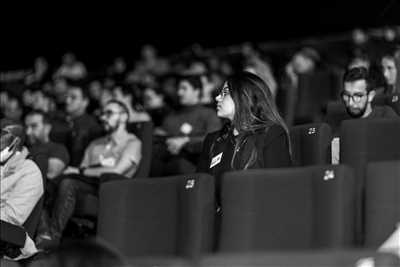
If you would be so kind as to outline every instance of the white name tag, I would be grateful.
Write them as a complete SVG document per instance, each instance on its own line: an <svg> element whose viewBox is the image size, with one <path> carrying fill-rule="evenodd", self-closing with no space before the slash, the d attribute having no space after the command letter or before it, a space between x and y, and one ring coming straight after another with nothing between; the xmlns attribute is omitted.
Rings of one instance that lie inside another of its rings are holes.
<svg viewBox="0 0 400 267"><path fill-rule="evenodd" d="M212 168L216 165L219 164L222 158L223 153L221 151L221 153L214 157L212 159L210 166L210 168Z"/></svg>

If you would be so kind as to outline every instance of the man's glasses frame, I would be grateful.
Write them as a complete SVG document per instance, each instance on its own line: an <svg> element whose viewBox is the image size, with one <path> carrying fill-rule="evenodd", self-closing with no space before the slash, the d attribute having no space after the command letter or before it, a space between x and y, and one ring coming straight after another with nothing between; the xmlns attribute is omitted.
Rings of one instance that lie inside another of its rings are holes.
<svg viewBox="0 0 400 267"><path fill-rule="evenodd" d="M350 98L354 103L358 103L366 96L368 96L368 93L365 94L361 93L356 93L352 95L349 94L344 91L342 91L340 95L343 100L343 101L348 102L350 101Z"/></svg>

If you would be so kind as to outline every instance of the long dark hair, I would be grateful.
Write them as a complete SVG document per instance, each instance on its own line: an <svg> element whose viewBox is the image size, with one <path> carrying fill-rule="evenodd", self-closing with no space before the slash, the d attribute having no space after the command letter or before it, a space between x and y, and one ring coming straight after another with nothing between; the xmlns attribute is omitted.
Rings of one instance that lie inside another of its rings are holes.
<svg viewBox="0 0 400 267"><path fill-rule="evenodd" d="M282 127L286 132L289 148L289 152L291 155L291 148L288 128L279 113L268 85L258 76L249 72L240 72L228 77L226 82L231 96L235 105L235 112L231 126L236 129L243 138L239 139L234 150L243 145L248 141L246 137L250 134L259 131L267 131L272 125L276 124ZM253 164L257 158L256 148L254 147L250 157L244 165L244 169ZM231 162L232 168L236 152Z"/></svg>

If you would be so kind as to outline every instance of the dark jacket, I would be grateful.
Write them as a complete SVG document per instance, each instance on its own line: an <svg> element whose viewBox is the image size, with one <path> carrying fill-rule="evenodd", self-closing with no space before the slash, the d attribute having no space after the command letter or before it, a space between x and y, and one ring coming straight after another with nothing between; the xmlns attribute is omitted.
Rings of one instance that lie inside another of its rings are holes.
<svg viewBox="0 0 400 267"><path fill-rule="evenodd" d="M263 168L270 168L287 167L292 165L289 147L289 141L284 128L276 124L274 124L269 127L252 132L244 133L234 137L233 131L229 126L225 126L222 130L208 134L205 139L203 146L203 150L198 165L197 172L204 172L213 175L217 178L217 184L221 175L226 171L237 170Z"/></svg>

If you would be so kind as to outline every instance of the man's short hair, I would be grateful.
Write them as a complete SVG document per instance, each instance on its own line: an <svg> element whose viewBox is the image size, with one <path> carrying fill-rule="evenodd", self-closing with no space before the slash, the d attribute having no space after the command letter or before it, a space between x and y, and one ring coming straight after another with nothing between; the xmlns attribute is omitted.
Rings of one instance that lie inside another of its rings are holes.
<svg viewBox="0 0 400 267"><path fill-rule="evenodd" d="M129 122L130 116L129 110L127 106L122 102L116 99L112 99L108 101L107 101L106 105L111 104L116 104L122 108L123 110L127 115L127 122Z"/></svg>
<svg viewBox="0 0 400 267"><path fill-rule="evenodd" d="M28 112L26 116L25 117L25 118L29 116L31 116L38 115L42 117L42 120L43 124L51 124L51 122L50 118L48 114L40 110L33 110L29 112Z"/></svg>
<svg viewBox="0 0 400 267"><path fill-rule="evenodd" d="M82 97L85 99L90 100L90 97L89 92L87 87L87 83L83 80L80 80L66 79L66 83L68 88L75 88L81 91Z"/></svg>
<svg viewBox="0 0 400 267"><path fill-rule="evenodd" d="M360 80L365 80L367 85L367 87L366 89L368 93L372 90L374 90L374 87L372 86L372 82L370 73L368 69L364 67L355 67L346 71L343 78L343 83L350 82L354 82Z"/></svg>

